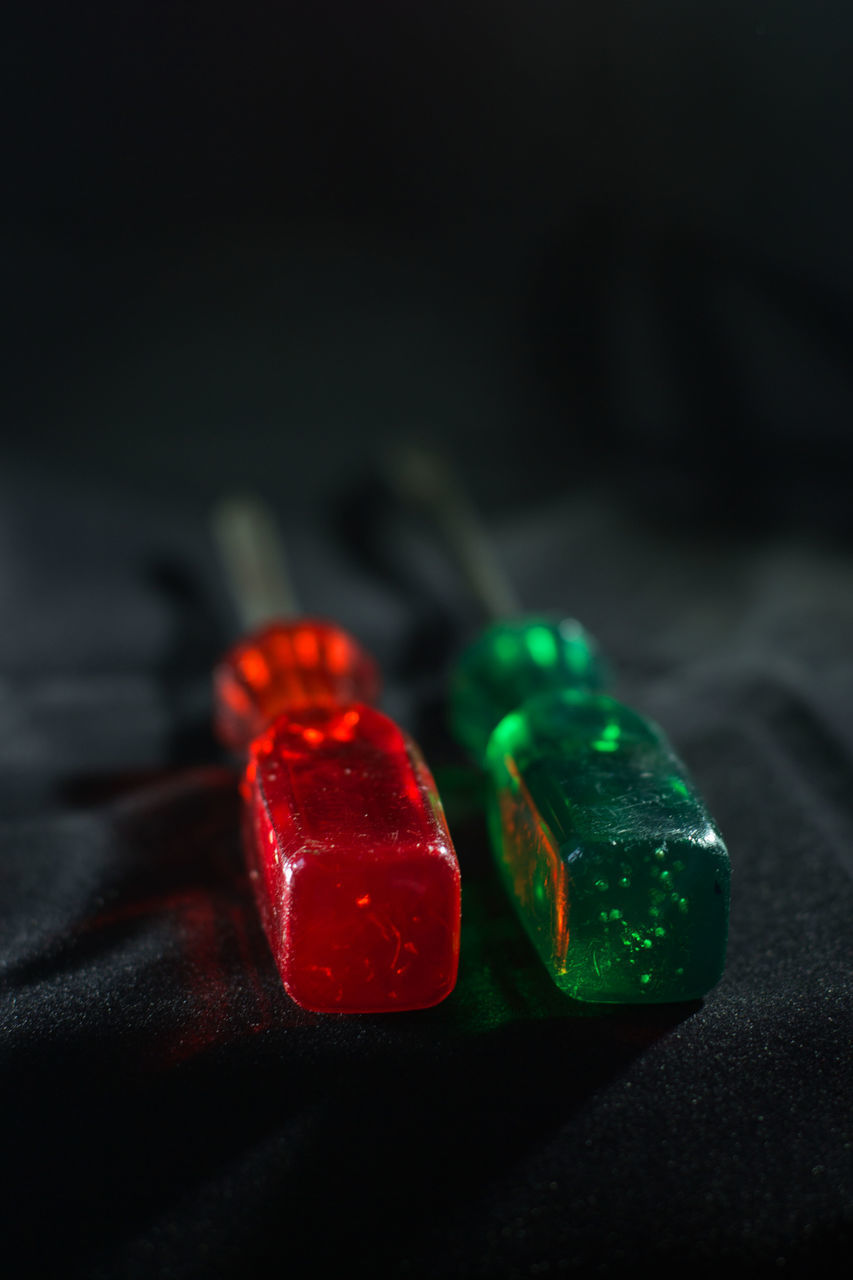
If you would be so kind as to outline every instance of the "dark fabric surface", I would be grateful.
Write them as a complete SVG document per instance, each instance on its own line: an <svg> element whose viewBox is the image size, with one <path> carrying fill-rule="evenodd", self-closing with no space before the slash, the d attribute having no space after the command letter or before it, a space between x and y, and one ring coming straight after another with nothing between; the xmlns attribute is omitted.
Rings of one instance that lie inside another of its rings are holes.
<svg viewBox="0 0 853 1280"><path fill-rule="evenodd" d="M843 4L613 4L584 15L538 0L528 5L236 7L95 6L18 12L5 45L9 157L2 252L8 291L0 493L0 964L2 971L3 1247L12 1275L182 1278L354 1270L380 1275L713 1274L740 1260L755 1274L801 1274L834 1266L853 1235L853 785L853 572L851 471L850 14ZM445 734L442 699L449 662L480 622L473 602L425 522L395 505L377 477L390 444L405 438L440 447L456 460L523 605L578 615L613 659L620 696L665 724L726 836L733 862L731 937L725 977L701 1005L602 1012L573 1006L553 988L496 885L471 777ZM239 848L236 773L211 736L209 670L236 628L207 527L214 498L251 485L275 504L305 611L339 619L381 660L387 710L417 734L440 781L463 872L463 952L458 989L436 1010L387 1018L310 1016L287 1001L254 913Z"/></svg>
<svg viewBox="0 0 853 1280"><path fill-rule="evenodd" d="M619 665L622 695L663 721L691 766L729 842L734 866L731 941L726 976L701 1007L585 1014L553 990L496 887L477 813L459 785L434 715L442 673L407 641L405 612L376 594L368 611L356 590L343 618L383 655L392 673L386 705L419 734L440 774L464 874L463 958L458 990L437 1010L381 1019L305 1015L284 997L248 894L238 843L235 779L208 736L208 667L226 632L206 619L228 609L208 580L206 533L197 513L122 503L113 515L68 481L54 501L46 546L39 511L4 491L5 582L22 573L4 634L2 825L4 1017L5 1240L31 1268L100 1275L248 1274L265 1259L298 1270L362 1259L381 1270L406 1268L413 1274L507 1274L541 1264L620 1271L629 1259L709 1273L728 1257L774 1268L828 1260L850 1237L850 1177L851 661L850 555L778 537L718 546L665 537L625 518L603 492L520 514L492 531L527 604L559 605L566 593ZM307 599L313 610L333 611L340 549L320 537L303 562L317 567ZM95 550L89 520L103 520ZM464 638L459 618L447 648Z"/></svg>

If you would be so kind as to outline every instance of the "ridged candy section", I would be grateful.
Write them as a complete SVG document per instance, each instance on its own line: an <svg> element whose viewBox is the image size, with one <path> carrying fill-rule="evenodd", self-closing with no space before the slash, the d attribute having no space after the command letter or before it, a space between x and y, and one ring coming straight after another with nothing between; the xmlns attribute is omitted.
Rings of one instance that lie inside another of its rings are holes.
<svg viewBox="0 0 853 1280"><path fill-rule="evenodd" d="M297 622L275 622L251 634L226 653L214 672L215 725L219 738L230 748L240 752L281 713L298 711L312 706L331 707L357 702L373 702L379 695L380 679L378 667L352 636L337 626L321 621L301 620Z"/></svg>
<svg viewBox="0 0 853 1280"><path fill-rule="evenodd" d="M455 736L477 761L482 761L493 729L504 716L533 696L551 690L571 688L597 692L605 687L607 672L595 641L576 620L535 616L495 622L484 630L475 642L464 651L454 669L450 695L451 726Z"/></svg>

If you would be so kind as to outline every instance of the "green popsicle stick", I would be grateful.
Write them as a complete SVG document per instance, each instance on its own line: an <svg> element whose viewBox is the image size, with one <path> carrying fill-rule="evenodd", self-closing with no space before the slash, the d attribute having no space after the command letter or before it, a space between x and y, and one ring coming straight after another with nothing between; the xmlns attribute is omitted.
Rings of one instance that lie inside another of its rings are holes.
<svg viewBox="0 0 853 1280"><path fill-rule="evenodd" d="M486 764L490 782L488 805L490 830L501 876L527 931L556 985L579 1001L646 1003L691 1000L703 995L718 982L724 966L729 896L729 861L724 843L681 763L658 726L609 697L566 690L536 696L500 721L488 744Z"/></svg>

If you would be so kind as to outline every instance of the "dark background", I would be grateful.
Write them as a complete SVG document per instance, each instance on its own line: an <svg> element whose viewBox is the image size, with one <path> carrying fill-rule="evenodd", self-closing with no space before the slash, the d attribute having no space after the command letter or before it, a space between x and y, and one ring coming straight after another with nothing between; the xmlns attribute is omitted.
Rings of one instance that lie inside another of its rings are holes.
<svg viewBox="0 0 853 1280"><path fill-rule="evenodd" d="M769 1275L827 1266L850 1241L853 1206L850 1109L853 618L851 545L851 15L845 3L612 3L29 5L5 17L2 43L4 358L0 509L0 957L3 972L4 1240L16 1274L217 1276L348 1267L411 1275L619 1274L626 1266L709 1275L738 1259ZM455 459L523 605L576 612L612 655L623 697L662 720L689 763L732 848L732 928L727 975L701 1006L647 1011L578 1009L553 990L494 884L480 820L441 722L445 667L479 616L428 527L394 505L375 478L392 443L437 445ZM210 503L233 487L256 487L276 505L305 610L338 618L376 652L387 672L386 707L418 734L442 781L465 880L463 958L458 989L438 1010L390 1018L315 1018L288 1004L259 931L241 867L234 772L210 736L209 668L237 627L208 534Z"/></svg>

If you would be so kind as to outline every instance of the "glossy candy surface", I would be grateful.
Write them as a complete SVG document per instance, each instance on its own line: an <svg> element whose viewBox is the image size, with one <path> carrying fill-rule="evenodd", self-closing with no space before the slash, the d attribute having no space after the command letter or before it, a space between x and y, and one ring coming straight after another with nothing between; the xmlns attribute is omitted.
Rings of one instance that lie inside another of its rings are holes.
<svg viewBox="0 0 853 1280"><path fill-rule="evenodd" d="M527 698L551 689L577 688L595 691L604 689L607 679L606 667L593 638L573 619L556 620L544 617L527 617L495 622L484 630L462 655L454 670L451 691L451 714L453 733L477 760L483 760L491 733L503 716L520 706Z"/></svg>
<svg viewBox="0 0 853 1280"><path fill-rule="evenodd" d="M214 671L215 722L218 736L231 749L241 751L280 713L315 706L329 707L357 701L373 702L379 694L380 682L378 667L352 636L333 624L309 620L272 622L229 649Z"/></svg>
<svg viewBox="0 0 853 1280"><path fill-rule="evenodd" d="M729 893L729 860L724 844L685 770L658 726L609 697L565 690L534 697L502 720L489 741L486 763L492 781L489 820L500 871L526 929L556 984L575 998L587 1001L644 1003L700 998L721 978L725 955Z"/></svg>
<svg viewBox="0 0 853 1280"><path fill-rule="evenodd" d="M359 704L335 708L312 708L282 716L252 744L243 783L245 840L251 875L263 923L286 990L303 1008L323 1012L374 1012L429 1007L446 997L456 983L460 924L460 872L433 780L413 742L388 718L373 708Z"/></svg>

